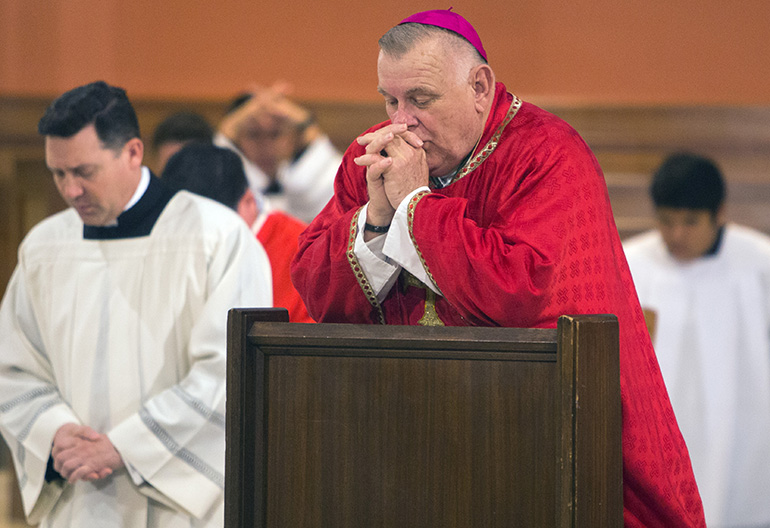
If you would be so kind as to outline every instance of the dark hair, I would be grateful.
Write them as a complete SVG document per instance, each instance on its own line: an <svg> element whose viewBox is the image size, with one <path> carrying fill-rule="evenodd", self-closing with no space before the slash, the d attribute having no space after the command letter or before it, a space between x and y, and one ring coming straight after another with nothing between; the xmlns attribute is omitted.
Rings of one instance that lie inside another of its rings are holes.
<svg viewBox="0 0 770 528"><path fill-rule="evenodd" d="M92 123L100 140L106 148L119 149L131 139L140 137L138 120L133 107L127 97L125 90L111 86L102 81L98 81L70 90L54 100L38 123L38 130L41 135L69 138L73 136Z"/></svg>
<svg viewBox="0 0 770 528"><path fill-rule="evenodd" d="M210 143L198 142L192 142L183 147L169 159L162 174L162 180L170 187L175 190L186 190L215 200L235 210L240 200L248 189L248 184L240 157L231 150L218 147Z"/></svg>
<svg viewBox="0 0 770 528"><path fill-rule="evenodd" d="M152 141L152 145L155 149L167 142L212 141L214 131L212 127L204 117L197 113L188 111L182 111L170 115L163 120L156 128L153 134Z"/></svg>
<svg viewBox="0 0 770 528"><path fill-rule="evenodd" d="M687 153L677 153L667 158L654 174L650 190L655 207L665 207L708 210L715 215L725 200L725 185L720 170L714 162L707 158Z"/></svg>

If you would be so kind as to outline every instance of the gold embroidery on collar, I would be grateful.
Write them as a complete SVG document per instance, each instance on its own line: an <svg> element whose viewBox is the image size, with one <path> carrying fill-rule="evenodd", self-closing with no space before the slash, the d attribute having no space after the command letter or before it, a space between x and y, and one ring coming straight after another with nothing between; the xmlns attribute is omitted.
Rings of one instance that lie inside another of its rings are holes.
<svg viewBox="0 0 770 528"><path fill-rule="evenodd" d="M515 95L511 94L514 98L504 119L497 129L488 143L474 156L468 161L465 165L455 176L450 184L454 183L474 170L495 150L503 131L517 113L522 104L522 100Z"/></svg>
<svg viewBox="0 0 770 528"><path fill-rule="evenodd" d="M363 292L372 306L377 309L379 322L381 324L385 324L384 314L375 294L362 269L354 252L356 238L358 231L358 220L362 207L354 215L351 222L349 236L349 240L346 254L350 265Z"/></svg>

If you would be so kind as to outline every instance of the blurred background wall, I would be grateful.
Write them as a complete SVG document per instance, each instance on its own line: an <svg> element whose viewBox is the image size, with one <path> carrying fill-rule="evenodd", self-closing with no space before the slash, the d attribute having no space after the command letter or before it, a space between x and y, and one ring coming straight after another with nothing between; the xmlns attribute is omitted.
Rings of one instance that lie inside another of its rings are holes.
<svg viewBox="0 0 770 528"><path fill-rule="evenodd" d="M405 16L420 10L452 7L476 25L498 76L518 95L538 102L641 104L770 104L770 43L770 3L765 0L720 1L712 0L645 1L589 0L566 2L559 0L456 0L444 3L398 0L381 3L341 0L280 2L235 0L204 1L174 0L0 0L0 94L51 96L99 77L127 88L130 96L157 98L226 98L253 82L270 83L280 78L294 84L296 97L309 100L377 101L375 66L378 37Z"/></svg>

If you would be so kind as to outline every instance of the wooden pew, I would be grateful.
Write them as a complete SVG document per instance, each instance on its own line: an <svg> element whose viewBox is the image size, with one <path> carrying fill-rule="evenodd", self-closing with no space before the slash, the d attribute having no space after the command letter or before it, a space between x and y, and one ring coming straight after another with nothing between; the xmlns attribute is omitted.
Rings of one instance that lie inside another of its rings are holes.
<svg viewBox="0 0 770 528"><path fill-rule="evenodd" d="M300 526L304 528L377 526L390 527L592 527L622 526L622 479L621 424L617 320L612 316L560 317L557 329L445 328L268 322L283 318L281 309L231 311L229 315L226 470L226 524L229 528Z"/></svg>

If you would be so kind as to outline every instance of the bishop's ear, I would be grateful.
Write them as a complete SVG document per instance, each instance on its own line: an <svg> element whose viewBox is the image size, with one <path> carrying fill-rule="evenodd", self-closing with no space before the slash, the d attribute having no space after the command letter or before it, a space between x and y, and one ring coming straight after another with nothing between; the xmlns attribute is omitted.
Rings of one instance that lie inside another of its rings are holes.
<svg viewBox="0 0 770 528"><path fill-rule="evenodd" d="M487 63L475 66L471 73L471 80L475 95L475 99L478 106L479 111L485 110L491 102L495 92L495 78L494 73Z"/></svg>

